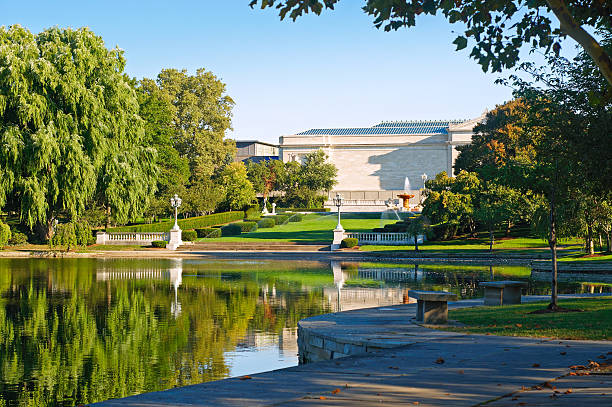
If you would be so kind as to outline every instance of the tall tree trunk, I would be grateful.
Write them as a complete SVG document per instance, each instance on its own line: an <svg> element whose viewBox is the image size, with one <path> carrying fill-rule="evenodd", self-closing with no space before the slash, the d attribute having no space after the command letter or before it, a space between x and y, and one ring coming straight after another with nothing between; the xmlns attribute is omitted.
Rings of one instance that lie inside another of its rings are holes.
<svg viewBox="0 0 612 407"><path fill-rule="evenodd" d="M607 251L608 253L612 252L612 229L606 232L606 241Z"/></svg>
<svg viewBox="0 0 612 407"><path fill-rule="evenodd" d="M107 229L111 227L111 208L112 207L108 206L106 208L106 219L105 228Z"/></svg>
<svg viewBox="0 0 612 407"><path fill-rule="evenodd" d="M489 230L489 252L493 253L494 238L494 234L493 227L490 227Z"/></svg>
<svg viewBox="0 0 612 407"><path fill-rule="evenodd" d="M511 224L512 226L511 220L508 220L506 226L505 236L508 237L510 236L511 228Z"/></svg>
<svg viewBox="0 0 612 407"><path fill-rule="evenodd" d="M599 251L603 251L603 243L601 233L598 233L598 247Z"/></svg>
<svg viewBox="0 0 612 407"><path fill-rule="evenodd" d="M551 285L551 302L549 305L549 309L555 310L558 308L557 293L557 288L558 284L557 279L557 247L556 224L556 211L555 192L553 187L550 205L550 225L549 244L552 256Z"/></svg>
<svg viewBox="0 0 612 407"><path fill-rule="evenodd" d="M587 231L586 246L585 250L588 255L594 255L594 246L593 231L592 226L589 222L587 225Z"/></svg>
<svg viewBox="0 0 612 407"><path fill-rule="evenodd" d="M415 251L419 252L418 241L418 235L416 234L414 235L415 243Z"/></svg>
<svg viewBox="0 0 612 407"><path fill-rule="evenodd" d="M50 215L45 222L40 222L36 224L36 228L37 234L40 240L44 242L48 241L53 237L54 233L54 228L55 216Z"/></svg>
<svg viewBox="0 0 612 407"><path fill-rule="evenodd" d="M609 85L612 85L612 58L608 55L606 51L596 40L593 36L578 24L570 12L567 6L566 1L562 0L546 0L552 11L559 20L561 30L578 42L591 58L607 81Z"/></svg>

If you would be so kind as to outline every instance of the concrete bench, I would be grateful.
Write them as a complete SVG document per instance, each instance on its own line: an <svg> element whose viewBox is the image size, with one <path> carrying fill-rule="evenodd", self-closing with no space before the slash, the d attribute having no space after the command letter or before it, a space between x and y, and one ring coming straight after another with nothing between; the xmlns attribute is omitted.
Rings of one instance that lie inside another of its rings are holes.
<svg viewBox="0 0 612 407"><path fill-rule="evenodd" d="M521 304L521 289L527 286L527 283L518 281L493 281L491 282L481 282L479 286L483 286L485 290L484 295L484 305L496 306L514 304Z"/></svg>
<svg viewBox="0 0 612 407"><path fill-rule="evenodd" d="M448 320L448 301L453 301L457 300L457 295L452 293L440 291L426 291L410 290L408 296L417 299L417 309L416 318L417 322L429 324L446 324Z"/></svg>

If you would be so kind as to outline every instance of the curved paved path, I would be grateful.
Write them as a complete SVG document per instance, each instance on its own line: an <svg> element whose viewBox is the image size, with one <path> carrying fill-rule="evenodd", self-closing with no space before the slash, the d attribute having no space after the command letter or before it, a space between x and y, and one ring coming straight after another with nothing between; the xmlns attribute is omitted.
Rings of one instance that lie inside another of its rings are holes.
<svg viewBox="0 0 612 407"><path fill-rule="evenodd" d="M612 406L612 374L596 374L570 376L569 366L587 364L590 360L602 362L604 357L612 363L612 341L567 341L459 334L432 330L415 325L411 320L415 312L415 304L410 304L329 314L303 320L301 324L331 335L347 335L356 339L388 344L390 348L370 353L253 375L245 380L234 378L108 401L97 404L104 407L165 406L288 406L315 405L338 406L368 406L381 404L395 406L519 406L527 405L550 406ZM457 302L454 306L478 305L478 301Z"/></svg>

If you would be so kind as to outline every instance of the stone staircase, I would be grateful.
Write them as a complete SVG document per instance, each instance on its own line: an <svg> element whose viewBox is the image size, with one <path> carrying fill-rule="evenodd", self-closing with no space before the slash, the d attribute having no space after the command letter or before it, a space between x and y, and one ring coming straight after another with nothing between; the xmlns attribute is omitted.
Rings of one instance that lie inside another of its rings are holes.
<svg viewBox="0 0 612 407"><path fill-rule="evenodd" d="M185 244L178 248L179 251L288 251L307 251L311 252L324 251L329 251L330 244L318 243L284 242L273 242L263 241L261 242L195 242L192 244Z"/></svg>

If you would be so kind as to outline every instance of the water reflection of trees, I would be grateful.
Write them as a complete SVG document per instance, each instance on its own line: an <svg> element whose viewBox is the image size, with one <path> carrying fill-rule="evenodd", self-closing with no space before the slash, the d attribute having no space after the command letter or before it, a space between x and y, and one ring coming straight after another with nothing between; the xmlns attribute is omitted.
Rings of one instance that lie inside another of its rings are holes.
<svg viewBox="0 0 612 407"><path fill-rule="evenodd" d="M296 281L271 280L266 283L276 288L276 300L263 301L260 287L267 277L247 274L238 279L223 279L215 276L183 278L180 295L181 313L172 316L170 304L174 296L173 287L165 281L143 280L95 280L96 261L89 259L67 259L60 261L35 259L18 261L0 261L0 405L72 405L223 378L229 374L229 368L224 353L233 349L249 330L276 332L296 325L298 320L315 313L326 312L322 293L315 290L303 292Z"/></svg>

